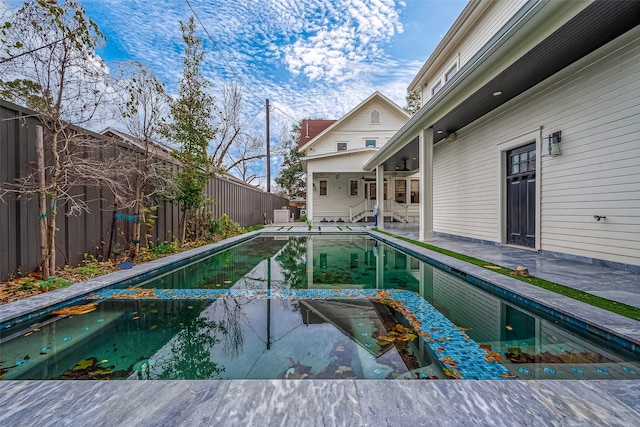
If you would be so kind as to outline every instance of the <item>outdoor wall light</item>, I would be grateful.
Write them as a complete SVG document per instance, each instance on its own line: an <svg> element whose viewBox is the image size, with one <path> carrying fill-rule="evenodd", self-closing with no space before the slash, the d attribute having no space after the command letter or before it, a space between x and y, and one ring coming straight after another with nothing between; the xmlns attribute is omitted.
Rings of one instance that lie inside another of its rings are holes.
<svg viewBox="0 0 640 427"><path fill-rule="evenodd" d="M561 155L560 145L561 139L561 131L558 131L543 138L541 153L542 158L546 156L556 157Z"/></svg>

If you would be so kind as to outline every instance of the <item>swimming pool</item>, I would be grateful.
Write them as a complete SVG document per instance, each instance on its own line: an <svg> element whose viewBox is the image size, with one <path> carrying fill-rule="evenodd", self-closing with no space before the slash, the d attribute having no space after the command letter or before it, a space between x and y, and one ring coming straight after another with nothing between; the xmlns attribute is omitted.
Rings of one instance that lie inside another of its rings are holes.
<svg viewBox="0 0 640 427"><path fill-rule="evenodd" d="M0 330L0 367L5 379L95 378L448 378L575 378L590 379L637 378L638 355L583 331L564 320L538 312L533 307L500 298L464 280L365 235L344 236L262 236L149 279L127 282L136 290L103 290L76 304L99 303L85 314L44 315Z"/></svg>

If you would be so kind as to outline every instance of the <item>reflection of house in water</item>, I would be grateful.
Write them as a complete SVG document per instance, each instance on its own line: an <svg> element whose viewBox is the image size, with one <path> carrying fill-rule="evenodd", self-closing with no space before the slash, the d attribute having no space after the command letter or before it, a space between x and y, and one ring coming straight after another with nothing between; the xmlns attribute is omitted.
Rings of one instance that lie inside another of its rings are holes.
<svg viewBox="0 0 640 427"><path fill-rule="evenodd" d="M342 287L354 288L403 289L418 291L421 274L423 268L417 259L374 240L361 236L354 236L344 239L337 239L331 236L312 236L307 241L307 279L309 288Z"/></svg>

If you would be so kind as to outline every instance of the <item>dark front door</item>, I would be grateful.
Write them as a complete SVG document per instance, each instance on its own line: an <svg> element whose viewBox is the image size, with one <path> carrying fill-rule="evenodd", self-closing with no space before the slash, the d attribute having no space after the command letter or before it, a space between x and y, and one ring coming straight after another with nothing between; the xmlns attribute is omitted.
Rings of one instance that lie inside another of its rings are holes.
<svg viewBox="0 0 640 427"><path fill-rule="evenodd" d="M536 209L535 205L536 171L536 156L535 143L528 145L507 152L507 243L531 247L535 247L535 215Z"/></svg>

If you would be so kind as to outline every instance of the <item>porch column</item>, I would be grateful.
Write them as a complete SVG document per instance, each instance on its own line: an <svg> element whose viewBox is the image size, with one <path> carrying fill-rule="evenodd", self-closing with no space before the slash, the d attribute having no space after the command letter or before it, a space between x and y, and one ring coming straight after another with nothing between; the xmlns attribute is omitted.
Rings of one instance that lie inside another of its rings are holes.
<svg viewBox="0 0 640 427"><path fill-rule="evenodd" d="M310 170L307 173L307 198L306 203L307 217L310 222L313 223L313 189L314 191L313 184L313 174Z"/></svg>
<svg viewBox="0 0 640 427"><path fill-rule="evenodd" d="M378 229L383 230L384 228L384 166L379 164L376 168L376 203L378 207Z"/></svg>
<svg viewBox="0 0 640 427"><path fill-rule="evenodd" d="M428 128L422 130L419 136L419 160L420 192L420 199L419 208L420 206L419 237L420 241L433 240L433 128Z"/></svg>

